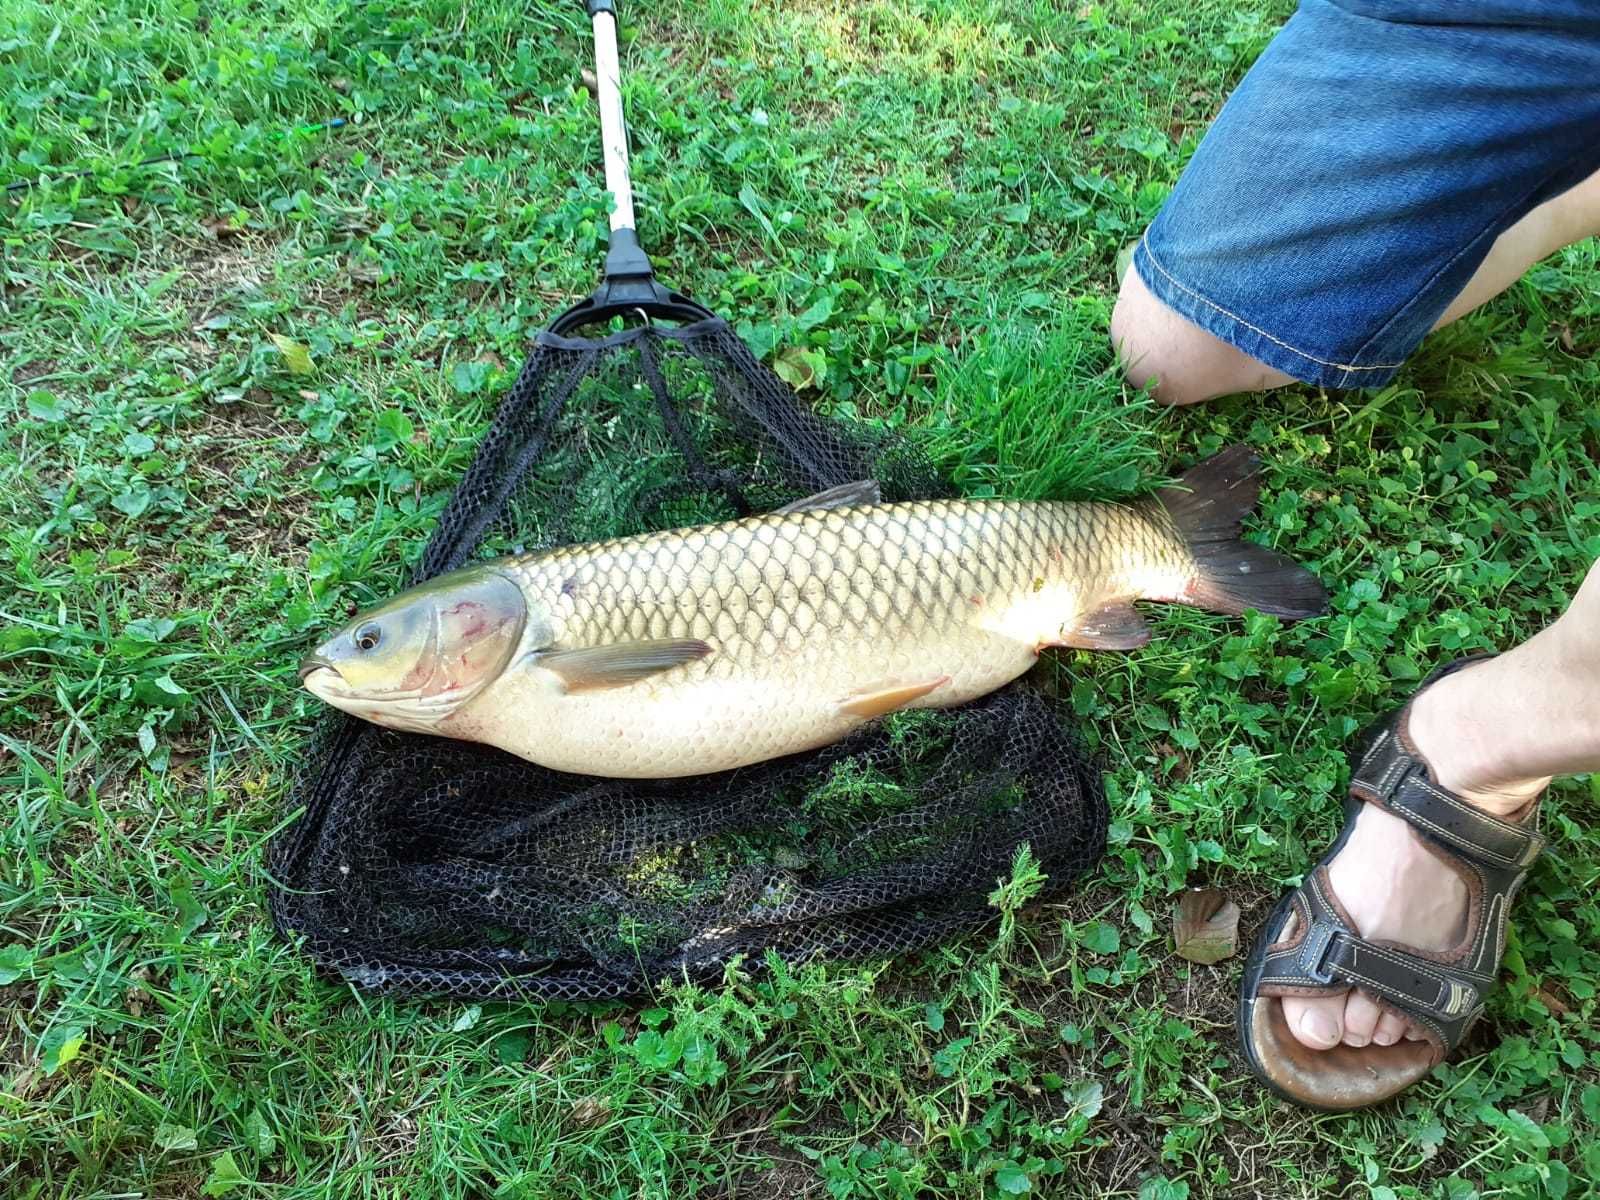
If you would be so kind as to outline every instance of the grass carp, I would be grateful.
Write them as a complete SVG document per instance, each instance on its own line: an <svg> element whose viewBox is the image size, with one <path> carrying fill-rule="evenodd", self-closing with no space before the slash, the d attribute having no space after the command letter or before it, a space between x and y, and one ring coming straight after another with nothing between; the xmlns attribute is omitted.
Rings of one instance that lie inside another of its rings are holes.
<svg viewBox="0 0 1600 1200"><path fill-rule="evenodd" d="M666 778L728 769L827 744L874 718L900 708L958 706L1023 675L1045 646L1128 650L1148 643L1151 632L1132 601L1169 601L1232 615L1252 609L1294 620L1323 612L1327 596L1316 576L1276 552L1240 539L1240 522L1258 499L1257 459L1246 447L1230 447L1189 471L1178 484L1131 503L946 500L880 503L871 484L846 485L764 516L558 548L476 564L430 580L350 622L302 662L304 687L331 705L384 726L488 743L550 768L599 776Z"/></svg>

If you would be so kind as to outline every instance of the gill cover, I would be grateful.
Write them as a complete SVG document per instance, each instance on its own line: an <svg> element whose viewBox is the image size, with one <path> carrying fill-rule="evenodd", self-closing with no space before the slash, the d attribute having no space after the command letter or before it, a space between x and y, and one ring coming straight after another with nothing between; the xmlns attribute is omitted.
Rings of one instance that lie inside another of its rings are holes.
<svg viewBox="0 0 1600 1200"><path fill-rule="evenodd" d="M517 650L529 613L520 587L490 565L467 567L433 579L354 619L303 660L299 671L305 687L331 705L384 725L427 732L498 677Z"/></svg>

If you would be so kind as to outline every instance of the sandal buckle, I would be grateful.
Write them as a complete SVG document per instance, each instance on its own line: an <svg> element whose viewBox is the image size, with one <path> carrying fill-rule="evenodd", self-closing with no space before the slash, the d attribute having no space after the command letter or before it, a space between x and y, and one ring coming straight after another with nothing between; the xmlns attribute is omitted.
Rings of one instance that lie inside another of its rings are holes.
<svg viewBox="0 0 1600 1200"><path fill-rule="evenodd" d="M1527 871L1540 856L1544 850L1546 839L1536 827L1528 831L1529 835L1527 843L1522 854L1516 864L1516 869L1520 871Z"/></svg>
<svg viewBox="0 0 1600 1200"><path fill-rule="evenodd" d="M1337 936L1342 932L1336 925L1323 921L1315 921L1308 932L1300 953L1300 965L1306 976L1322 986L1336 982L1326 964L1326 960Z"/></svg>

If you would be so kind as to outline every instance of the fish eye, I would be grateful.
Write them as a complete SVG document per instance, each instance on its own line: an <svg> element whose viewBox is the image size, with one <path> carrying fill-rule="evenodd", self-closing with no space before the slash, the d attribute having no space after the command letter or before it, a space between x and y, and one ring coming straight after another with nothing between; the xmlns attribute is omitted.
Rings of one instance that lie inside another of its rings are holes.
<svg viewBox="0 0 1600 1200"><path fill-rule="evenodd" d="M381 640L381 628L375 623L369 623L364 625L354 633L354 639L356 646L362 651L370 651L377 647Z"/></svg>

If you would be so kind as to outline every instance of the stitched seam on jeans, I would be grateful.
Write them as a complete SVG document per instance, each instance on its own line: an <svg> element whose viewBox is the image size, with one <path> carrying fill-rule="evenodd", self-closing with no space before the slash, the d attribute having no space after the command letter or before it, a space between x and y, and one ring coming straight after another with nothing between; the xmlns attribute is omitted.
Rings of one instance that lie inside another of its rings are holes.
<svg viewBox="0 0 1600 1200"><path fill-rule="evenodd" d="M1175 287L1202 303L1287 351L1321 366L1348 371L1390 370L1402 366L1403 362L1362 365L1347 364L1321 359L1307 353L1276 337L1185 285L1173 276L1160 264L1149 244L1147 231L1140 239L1150 263Z"/></svg>

